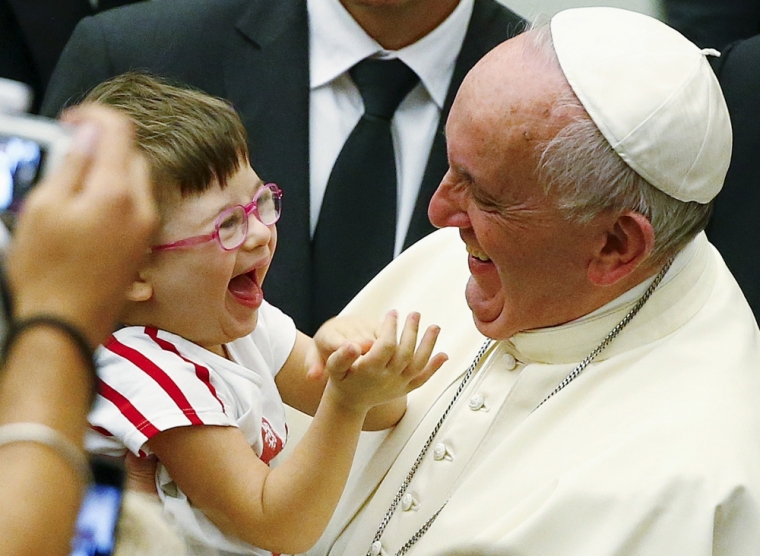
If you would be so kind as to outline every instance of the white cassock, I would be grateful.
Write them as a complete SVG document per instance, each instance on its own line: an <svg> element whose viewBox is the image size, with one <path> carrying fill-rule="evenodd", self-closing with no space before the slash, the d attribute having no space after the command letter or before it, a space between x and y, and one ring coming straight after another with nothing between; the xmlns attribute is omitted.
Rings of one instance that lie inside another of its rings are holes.
<svg viewBox="0 0 760 556"><path fill-rule="evenodd" d="M543 399L588 355L626 314L649 285L645 283L592 314L562 326L522 333L491 346L432 442L382 535L382 553L394 554L446 503L444 510L407 553L416 556L464 554L491 555L624 555L681 556L760 554L760 333L743 295L719 255L702 233L681 253L652 297L612 343L572 382L538 408ZM435 323L443 327L438 346L451 358L425 386L410 395L408 413L391 433L367 439L339 508L321 542L308 554L365 555L400 485L461 382L462 376L485 339L477 332L463 297L468 274L465 249L455 229L436 232L405 252L362 291L345 312L379 318L392 307L403 316L411 310L421 311L424 325Z"/></svg>

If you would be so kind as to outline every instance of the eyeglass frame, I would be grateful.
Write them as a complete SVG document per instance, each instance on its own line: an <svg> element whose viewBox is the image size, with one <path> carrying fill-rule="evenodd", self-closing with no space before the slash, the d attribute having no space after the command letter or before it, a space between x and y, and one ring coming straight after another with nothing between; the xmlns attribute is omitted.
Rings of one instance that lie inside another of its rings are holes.
<svg viewBox="0 0 760 556"><path fill-rule="evenodd" d="M213 233L194 236L169 243L150 247L151 252L171 250L178 248L200 245L215 240L224 251L233 251L241 246L245 241L248 235L248 231L250 215L253 213L260 222L267 226L273 225L280 220L282 212L281 202L282 198L282 191L275 183L271 182L262 186L256 193L251 201L245 205L235 205L224 210L215 221ZM220 225L230 213L238 208L242 208L245 215L243 222L244 230L239 243L233 247L228 248L223 245L220 237L219 230ZM275 219L269 223L264 223L259 215L257 203L261 195L267 190L271 191L276 203L279 202L279 210Z"/></svg>

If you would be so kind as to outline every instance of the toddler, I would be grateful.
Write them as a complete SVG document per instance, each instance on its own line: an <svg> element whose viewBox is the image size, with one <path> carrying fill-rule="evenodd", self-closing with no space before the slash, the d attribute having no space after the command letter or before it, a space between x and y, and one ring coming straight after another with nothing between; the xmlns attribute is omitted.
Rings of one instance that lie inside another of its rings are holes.
<svg viewBox="0 0 760 556"><path fill-rule="evenodd" d="M378 325L340 317L327 322L312 339L297 331L291 319L265 301L261 288L276 247L282 195L278 185L263 182L250 165L245 129L235 111L222 100L139 73L129 73L100 84L85 100L108 105L125 113L136 123L137 143L147 160L161 220L152 248L126 294L128 302L119 328L98 351L100 392L90 416L92 430L86 441L90 451L122 457L128 450L142 457L157 455L156 485L165 510L181 528L191 554L245 554L298 553L309 549L323 532L344 488L361 427L379 429L394 425L405 412L406 393L424 383L447 358L442 354L431 356L439 329L428 327L417 346L419 314L409 315L397 341L397 316L392 312ZM277 461L288 435L283 402L314 416L311 426L287 459Z"/></svg>

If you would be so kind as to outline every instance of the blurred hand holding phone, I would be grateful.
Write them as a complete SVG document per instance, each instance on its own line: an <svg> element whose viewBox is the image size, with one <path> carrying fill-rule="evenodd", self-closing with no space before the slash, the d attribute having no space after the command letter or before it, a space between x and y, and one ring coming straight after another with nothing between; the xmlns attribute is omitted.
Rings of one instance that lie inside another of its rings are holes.
<svg viewBox="0 0 760 556"><path fill-rule="evenodd" d="M61 122L25 113L31 103L31 89L24 84L0 78L0 216L0 251L4 251L17 214L30 190L43 178L58 165L68 151L73 138L73 129ZM117 526L121 510L125 473L123 463L109 458L92 457L90 463L92 471L93 481L88 487L78 513L75 536L72 540L71 556L111 556L115 546ZM5 322L0 322L0 344L4 335ZM5 295L2 299L5 315L9 303Z"/></svg>
<svg viewBox="0 0 760 556"><path fill-rule="evenodd" d="M17 212L24 198L37 182L59 163L67 151L72 139L71 130L59 122L46 118L25 113L31 102L31 89L22 83L0 78L0 211Z"/></svg>

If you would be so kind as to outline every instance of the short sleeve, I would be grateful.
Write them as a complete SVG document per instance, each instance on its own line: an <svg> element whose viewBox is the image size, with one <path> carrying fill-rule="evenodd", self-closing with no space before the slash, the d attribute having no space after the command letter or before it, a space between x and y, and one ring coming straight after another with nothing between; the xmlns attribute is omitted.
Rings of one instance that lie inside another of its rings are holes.
<svg viewBox="0 0 760 556"><path fill-rule="evenodd" d="M122 329L97 351L99 382L99 394L88 417L92 429L102 437L101 445L113 445L116 440L135 454L148 453L145 443L158 433L175 427L204 425L237 426L211 379L212 371L207 363L182 350L181 339L173 335L160 336L161 332L139 334L130 329ZM97 438L91 434L87 448L97 450Z"/></svg>
<svg viewBox="0 0 760 556"><path fill-rule="evenodd" d="M292 351L296 340L296 329L294 321L279 309L264 301L259 310L257 326L250 336L259 351L274 375L280 370Z"/></svg>

